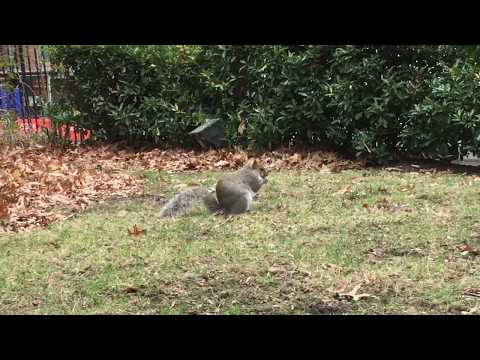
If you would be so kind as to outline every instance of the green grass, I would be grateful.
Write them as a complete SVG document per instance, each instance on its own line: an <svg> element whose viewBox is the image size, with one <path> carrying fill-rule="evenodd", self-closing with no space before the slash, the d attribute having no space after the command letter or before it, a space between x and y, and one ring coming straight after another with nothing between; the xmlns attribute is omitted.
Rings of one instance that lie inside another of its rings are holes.
<svg viewBox="0 0 480 360"><path fill-rule="evenodd" d="M91 209L68 221L30 232L0 236L0 313L5 314L253 314L300 314L323 313L374 314L435 314L467 311L479 304L478 298L464 296L463 291L467 287L480 288L480 256L462 253L457 247L463 244L480 247L480 182L478 177L443 173L404 173L370 170L331 173L282 171L272 173L250 213L229 220L211 215L201 207L178 219L159 219L158 213L162 203L149 199L111 202ZM169 197L188 184L199 183L211 185L220 174L215 172L173 175L159 172L146 171L137 175L147 178L146 191ZM360 292L375 296L352 301L335 296L335 289L346 286L345 293L361 282ZM135 225L146 230L146 235L130 236L127 230Z"/></svg>

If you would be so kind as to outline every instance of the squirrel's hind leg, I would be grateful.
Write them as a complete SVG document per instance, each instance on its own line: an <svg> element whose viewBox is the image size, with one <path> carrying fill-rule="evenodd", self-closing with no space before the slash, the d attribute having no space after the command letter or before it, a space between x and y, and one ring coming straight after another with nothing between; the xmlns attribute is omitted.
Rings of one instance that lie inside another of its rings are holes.
<svg viewBox="0 0 480 360"><path fill-rule="evenodd" d="M235 201L227 212L229 215L233 215L240 214L247 212L250 209L253 198L252 194L250 192L246 193L242 196L240 197Z"/></svg>

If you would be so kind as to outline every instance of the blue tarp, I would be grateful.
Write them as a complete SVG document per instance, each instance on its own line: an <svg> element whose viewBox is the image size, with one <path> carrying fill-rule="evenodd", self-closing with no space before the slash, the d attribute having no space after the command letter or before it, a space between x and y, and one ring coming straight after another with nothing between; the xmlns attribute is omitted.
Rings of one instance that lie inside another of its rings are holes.
<svg viewBox="0 0 480 360"><path fill-rule="evenodd" d="M17 116L21 117L25 117L25 111L22 100L22 92L20 87L18 86L11 92L7 91L0 86L0 109L9 110L15 109Z"/></svg>

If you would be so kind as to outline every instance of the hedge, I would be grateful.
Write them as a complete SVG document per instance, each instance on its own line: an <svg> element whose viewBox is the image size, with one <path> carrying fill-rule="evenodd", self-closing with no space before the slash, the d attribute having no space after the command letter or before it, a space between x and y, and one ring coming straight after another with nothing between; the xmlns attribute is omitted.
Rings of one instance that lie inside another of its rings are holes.
<svg viewBox="0 0 480 360"><path fill-rule="evenodd" d="M320 45L288 46L284 45L266 46L89 46L49 46L51 60L59 74L68 74L67 79L53 87L60 93L50 110L51 116L58 121L69 122L93 130L97 138L109 140L147 141L165 147L176 145L192 146L192 139L185 134L209 118L222 118L225 124L227 141L230 146L271 149L281 146L329 147L357 156L365 156L376 162L384 162L401 157L449 158L468 152L478 154L480 135L480 108L475 94L480 93L479 70L472 47L446 46L344 46Z"/></svg>

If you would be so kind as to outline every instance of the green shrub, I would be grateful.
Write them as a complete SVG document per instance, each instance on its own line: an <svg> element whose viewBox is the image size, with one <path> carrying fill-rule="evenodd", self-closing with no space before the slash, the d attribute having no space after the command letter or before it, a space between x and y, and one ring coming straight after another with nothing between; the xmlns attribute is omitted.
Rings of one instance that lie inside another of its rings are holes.
<svg viewBox="0 0 480 360"><path fill-rule="evenodd" d="M200 73L205 94L211 99L209 103L216 105L210 110L226 120L227 138L231 145L237 144L260 148L273 148L281 145L300 144L313 145L325 139L324 134L330 120L325 117L322 95L322 85L328 57L323 54L331 51L330 47L312 46L297 47L281 46L211 46L202 48L201 53L205 64ZM239 132L239 128L246 129Z"/></svg>
<svg viewBox="0 0 480 360"><path fill-rule="evenodd" d="M185 134L208 118L217 117L224 120L228 145L266 149L282 146L327 146L377 162L386 162L401 156L449 157L457 154L461 141L461 152L477 152L479 138L476 94L478 85L477 47L433 46L187 46L130 46L50 46L51 57L58 70L69 72L62 96L57 100L76 110L72 120L77 125L94 130L95 136L110 140L150 141L162 146L191 145L191 139Z"/></svg>
<svg viewBox="0 0 480 360"><path fill-rule="evenodd" d="M328 100L326 106L329 110L331 122L326 135L337 147L350 152L356 151L356 155L365 155L378 162L384 162L392 159L395 154L402 149L399 136L400 132L406 125L406 116L423 95L425 91L425 85L420 81L420 77L435 70L442 52L422 47L393 46L373 47L346 46L336 49L329 63L328 79L325 84L325 96Z"/></svg>
<svg viewBox="0 0 480 360"><path fill-rule="evenodd" d="M190 62L192 56L191 51L169 46L55 46L50 48L50 56L60 71L67 71L68 75L61 86L64 95L58 97L57 102L69 103L80 114L71 120L79 126L93 130L96 137L114 141L126 139L130 141L145 140L166 145L176 144L187 145L189 140L184 135L186 131L193 129L198 122L198 117L194 116L196 109L196 102L192 98L195 93L185 89L193 88ZM54 111L52 117L58 117Z"/></svg>
<svg viewBox="0 0 480 360"><path fill-rule="evenodd" d="M459 155L464 155L468 152L479 154L480 134L480 100L476 94L480 94L480 77L479 68L472 63L458 60L453 66L443 65L441 71L426 81L427 90L424 97L414 105L413 109L405 115L409 125L401 130L399 135L402 145L409 154L420 155L427 157L446 157Z"/></svg>

